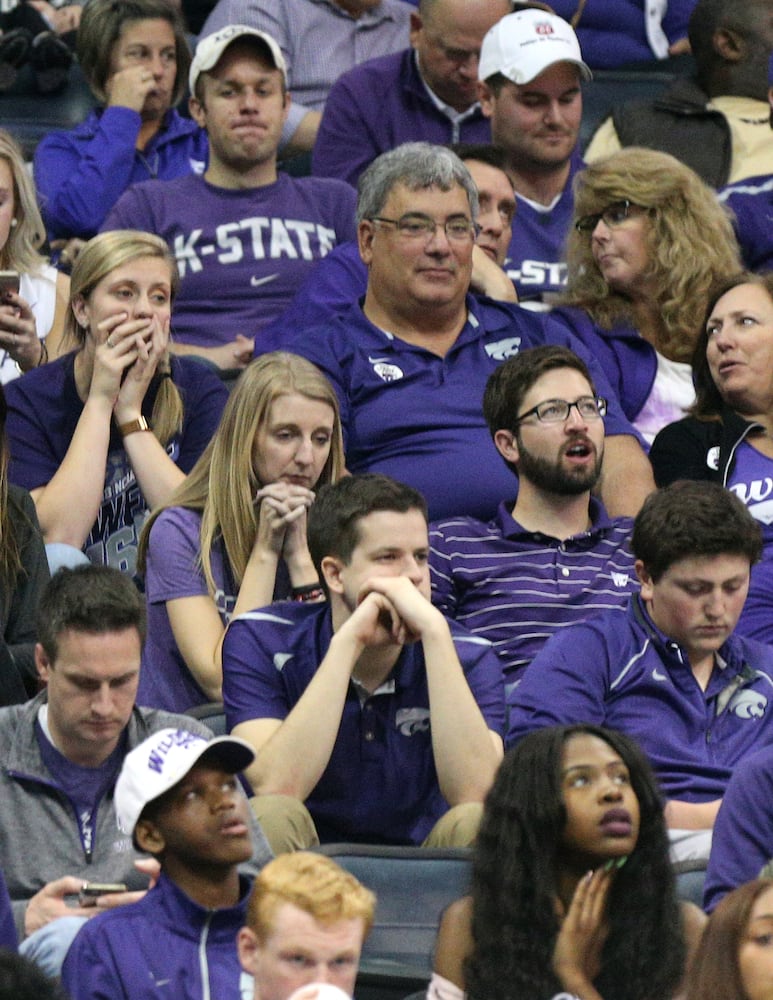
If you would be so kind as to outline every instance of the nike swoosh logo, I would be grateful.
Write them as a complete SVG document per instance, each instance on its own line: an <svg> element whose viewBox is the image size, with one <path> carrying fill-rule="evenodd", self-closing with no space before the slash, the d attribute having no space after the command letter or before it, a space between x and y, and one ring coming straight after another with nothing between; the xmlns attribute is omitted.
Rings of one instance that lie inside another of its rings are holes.
<svg viewBox="0 0 773 1000"><path fill-rule="evenodd" d="M254 275L250 278L250 283L252 287L258 287L262 285L266 284L274 280L280 276L277 272L273 274L259 278Z"/></svg>
<svg viewBox="0 0 773 1000"><path fill-rule="evenodd" d="M368 358L368 362L371 364L384 363L389 361L389 358L385 357L371 357L369 354Z"/></svg>
<svg viewBox="0 0 773 1000"><path fill-rule="evenodd" d="M667 681L668 677L656 668L654 668L652 674L653 679L660 681Z"/></svg>

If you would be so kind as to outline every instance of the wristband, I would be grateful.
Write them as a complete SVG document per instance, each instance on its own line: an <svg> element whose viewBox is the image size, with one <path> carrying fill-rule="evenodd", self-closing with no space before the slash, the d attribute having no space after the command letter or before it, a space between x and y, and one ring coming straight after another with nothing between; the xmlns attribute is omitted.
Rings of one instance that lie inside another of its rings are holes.
<svg viewBox="0 0 773 1000"><path fill-rule="evenodd" d="M316 601L325 596L324 591L318 580L317 582L310 584L291 588L291 599L295 601L302 602Z"/></svg>
<svg viewBox="0 0 773 1000"><path fill-rule="evenodd" d="M141 431L150 431L151 429L145 417L141 415L139 418L125 423L118 426L119 433L124 438L133 433Z"/></svg>

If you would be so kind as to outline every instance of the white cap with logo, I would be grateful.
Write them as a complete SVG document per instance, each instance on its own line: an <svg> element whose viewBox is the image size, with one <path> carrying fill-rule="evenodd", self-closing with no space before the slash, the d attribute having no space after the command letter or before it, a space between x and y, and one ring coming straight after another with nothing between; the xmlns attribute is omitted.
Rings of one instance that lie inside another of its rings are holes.
<svg viewBox="0 0 773 1000"><path fill-rule="evenodd" d="M275 68L282 73L286 87L287 85L287 66L279 45L273 37L267 33L245 25L238 24L227 26L199 41L189 70L189 92L194 95L196 83L200 74L212 70L217 64L228 46L243 37L254 37L260 39L265 45L272 58Z"/></svg>
<svg viewBox="0 0 773 1000"><path fill-rule="evenodd" d="M218 762L227 772L235 774L245 769L254 761L255 755L251 746L242 739L226 736L209 739L182 729L167 728L154 733L126 755L115 788L114 801L118 826L122 832L131 835L145 806L165 793L183 779L205 754Z"/></svg>
<svg viewBox="0 0 773 1000"><path fill-rule="evenodd" d="M570 24L558 16L539 9L527 9L505 16L490 29L483 40L479 62L479 78L484 81L492 75L500 73L515 84L522 85L530 82L555 63L566 61L577 66L583 79L590 80L593 74L583 60L577 36Z"/></svg>

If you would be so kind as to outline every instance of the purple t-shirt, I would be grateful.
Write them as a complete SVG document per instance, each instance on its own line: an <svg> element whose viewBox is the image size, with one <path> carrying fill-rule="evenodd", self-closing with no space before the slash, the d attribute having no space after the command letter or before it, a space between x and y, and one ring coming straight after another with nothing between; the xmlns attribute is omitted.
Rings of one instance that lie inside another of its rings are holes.
<svg viewBox="0 0 773 1000"><path fill-rule="evenodd" d="M299 179L280 172L275 183L246 190L222 189L194 175L171 181L150 181L132 186L120 198L106 220L102 230L134 228L161 235L175 254L182 282L175 303L172 332L178 341L199 346L217 346L231 341L240 333L251 338L282 312L318 261L339 242L356 238L355 214L356 194L348 184L334 179L305 177Z"/></svg>
<svg viewBox="0 0 773 1000"><path fill-rule="evenodd" d="M144 649L137 700L140 704L181 713L194 706L204 704L210 700L190 672L177 646L166 608L166 601L193 596L208 596L206 580L199 562L201 516L199 512L180 507L166 509L154 522L149 539L145 580L148 632ZM226 571L221 547L216 544L211 553L211 566L216 585L215 604L224 627L229 621L237 597L230 572Z"/></svg>
<svg viewBox="0 0 773 1000"><path fill-rule="evenodd" d="M540 300L546 292L556 293L563 291L567 278L567 267L565 263L564 246L572 221L574 209L573 184L575 174L585 166L580 155L576 149L571 160L570 173L561 195L551 208L535 207L516 192L516 212L513 224L513 234L505 265L505 271L515 284L520 301Z"/></svg>
<svg viewBox="0 0 773 1000"><path fill-rule="evenodd" d="M75 351L30 372L6 386L8 408L7 431L11 457L8 479L30 491L49 483L56 473L69 448L84 407L74 382ZM110 565L130 575L135 572L138 535L147 516L148 510L117 429L112 423L103 496L97 518L83 549L93 563ZM189 472L215 432L228 392L218 377L200 363L184 358L171 358L171 373L184 401L184 419L181 433L173 436L166 446L167 453L183 472ZM155 380L149 388L142 406L143 415L150 420L159 380Z"/></svg>
<svg viewBox="0 0 773 1000"><path fill-rule="evenodd" d="M165 602L186 597L210 596L203 570L199 561L201 521L201 513L182 507L171 507L160 513L151 530L146 559L145 589L147 605L147 638L144 648L137 700L139 704L181 713L210 701L188 668L178 648ZM222 541L217 541L210 553L211 567L216 589L213 600L224 628L230 620L238 595ZM275 601L289 594L289 576L284 562L280 561L277 570L274 593Z"/></svg>

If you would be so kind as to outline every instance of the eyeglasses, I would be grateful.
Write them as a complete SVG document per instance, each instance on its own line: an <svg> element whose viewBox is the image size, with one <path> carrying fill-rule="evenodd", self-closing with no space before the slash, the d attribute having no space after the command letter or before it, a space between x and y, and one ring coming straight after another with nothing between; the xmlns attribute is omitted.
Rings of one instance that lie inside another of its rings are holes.
<svg viewBox="0 0 773 1000"><path fill-rule="evenodd" d="M622 200L611 204L601 212L587 215L580 218L575 222L575 228L579 233L590 234L595 230L600 220L610 228L617 228L637 210L643 212L649 210L626 200Z"/></svg>
<svg viewBox="0 0 773 1000"><path fill-rule="evenodd" d="M398 219L374 216L369 221L383 224L394 225L401 237L410 240L429 240L435 233L438 227L442 228L448 240L461 243L473 241L477 236L480 230L477 224L466 218L453 218L439 223L430 217L419 213L410 213L402 216Z"/></svg>
<svg viewBox="0 0 773 1000"><path fill-rule="evenodd" d="M541 423L556 423L565 421L569 416L572 408L576 408L580 417L585 420L594 420L605 416L607 409L607 400L598 396L584 396L572 402L561 399L552 399L546 400L522 414L515 420L516 425L534 414Z"/></svg>

